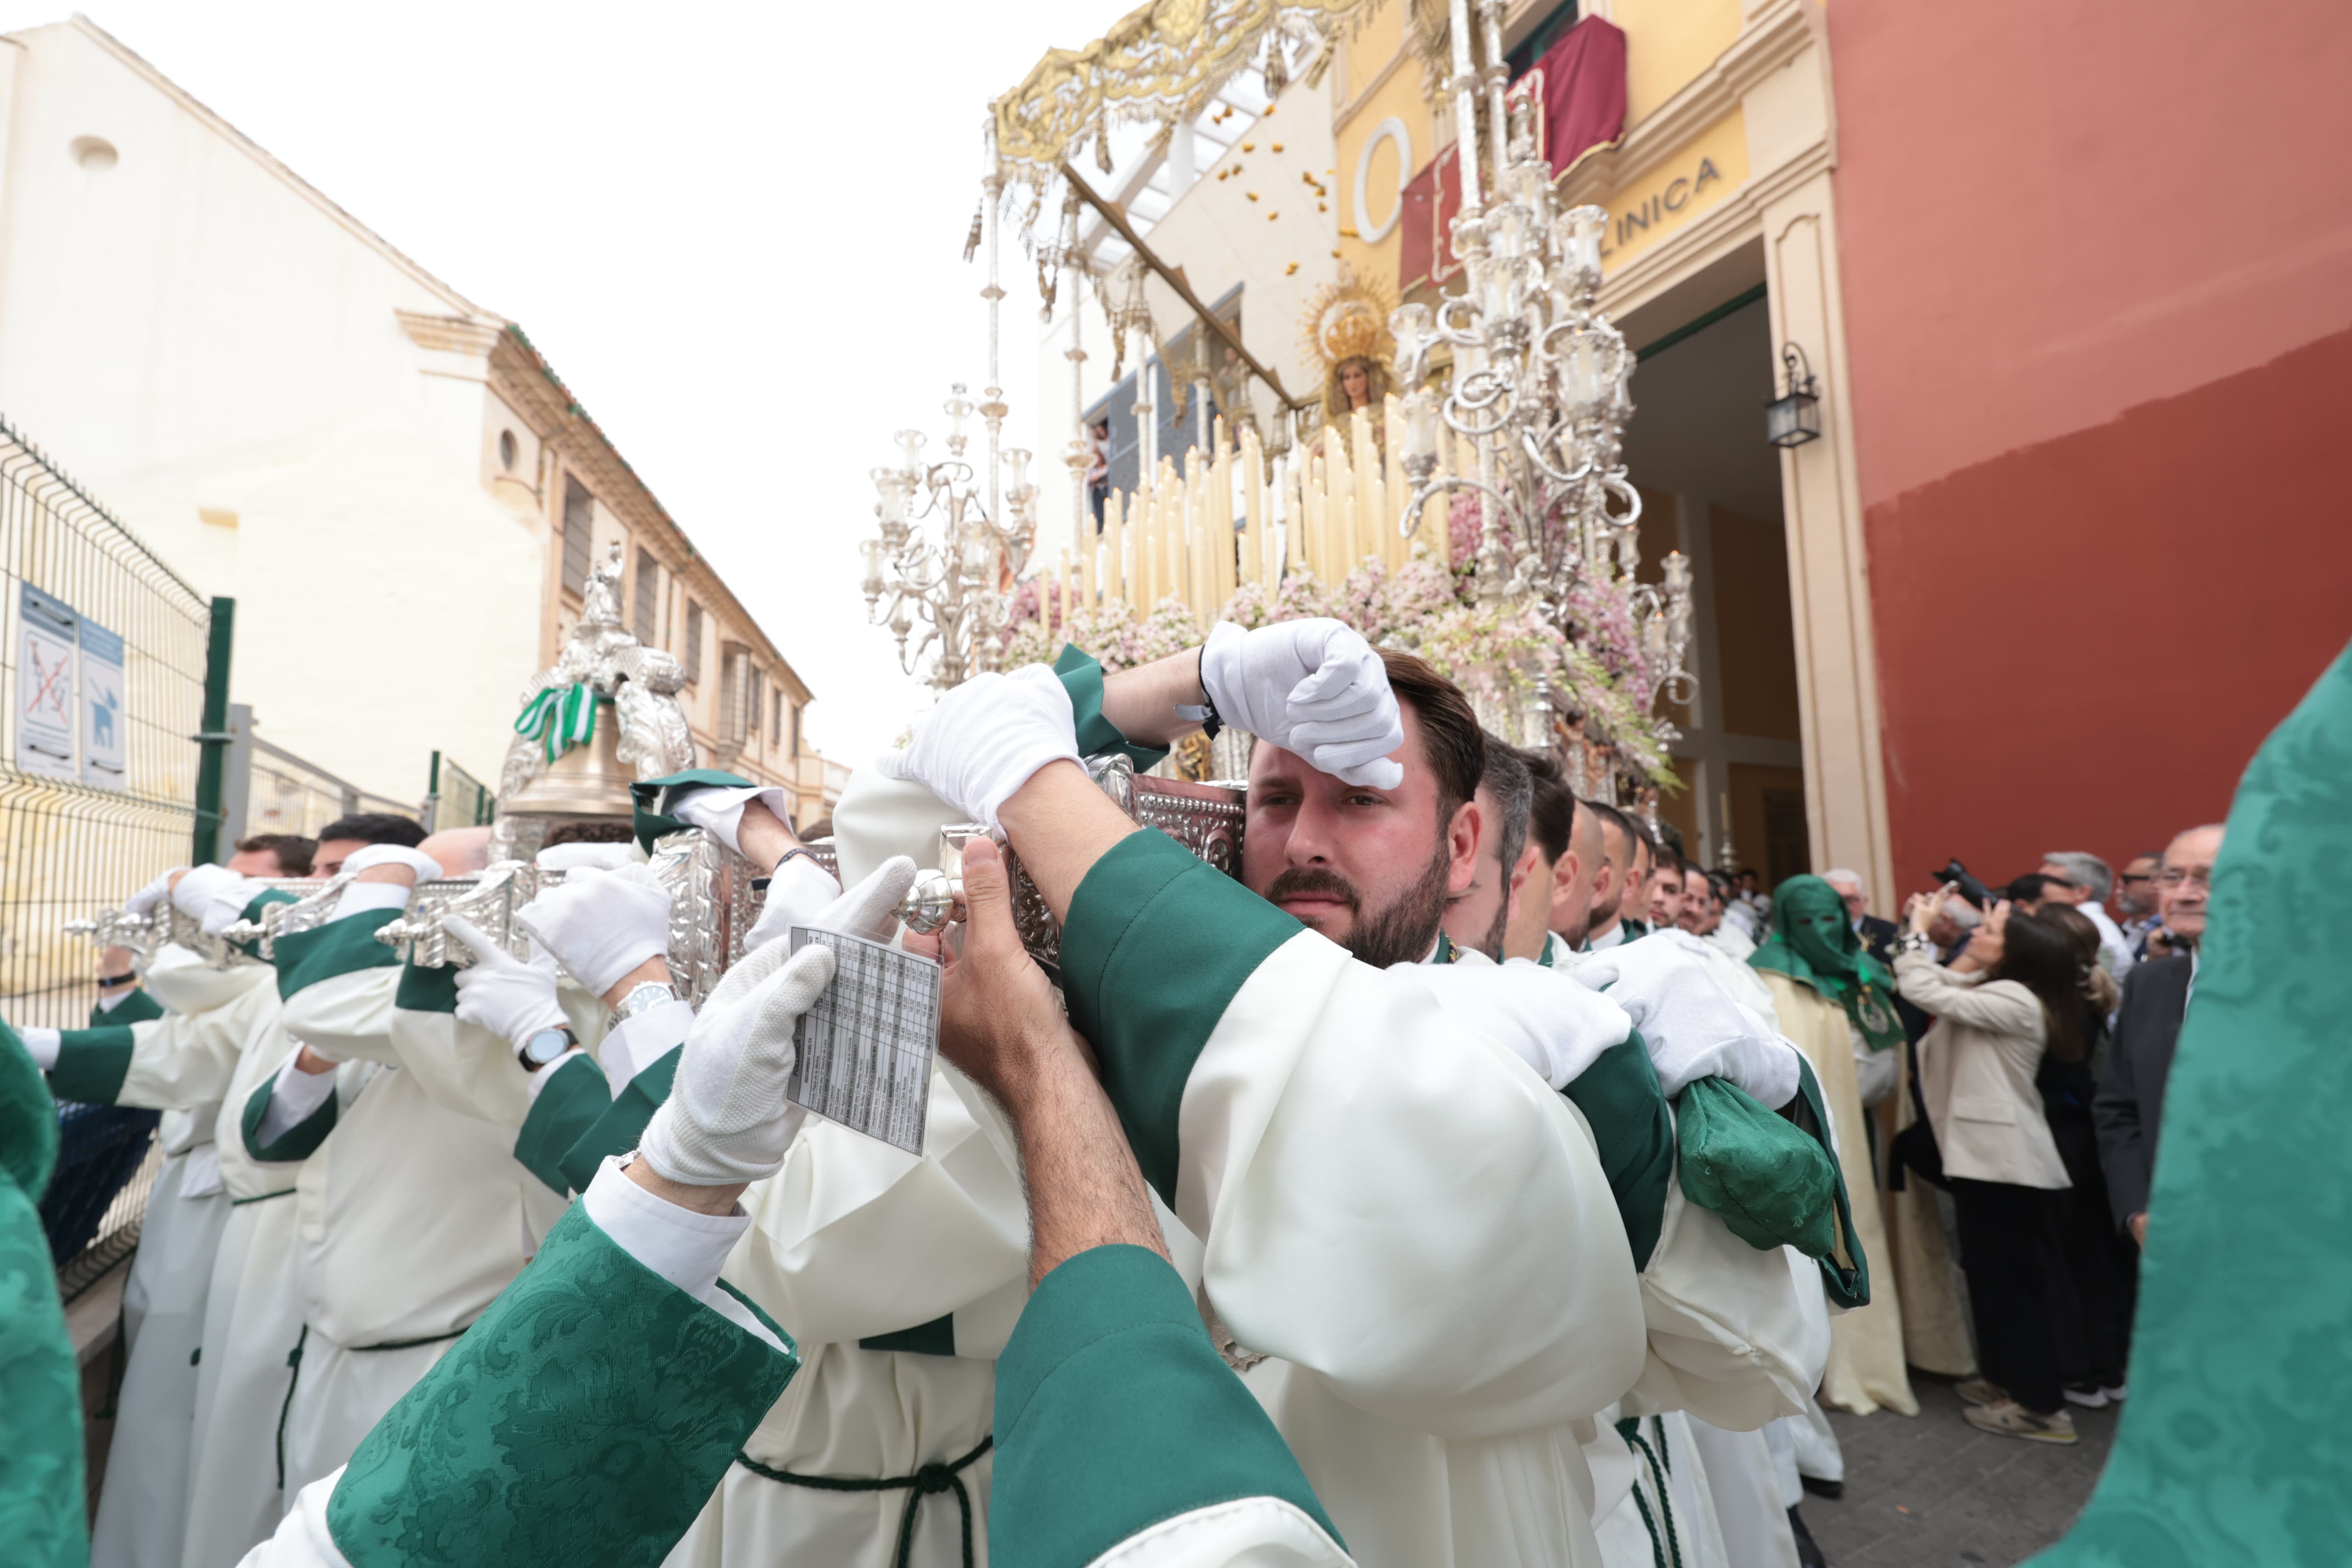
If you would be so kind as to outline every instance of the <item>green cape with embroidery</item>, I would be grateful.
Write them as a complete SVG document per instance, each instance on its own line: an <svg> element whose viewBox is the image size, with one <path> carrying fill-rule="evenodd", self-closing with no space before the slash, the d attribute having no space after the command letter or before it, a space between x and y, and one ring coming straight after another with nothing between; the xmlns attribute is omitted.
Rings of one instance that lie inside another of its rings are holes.
<svg viewBox="0 0 2352 1568"><path fill-rule="evenodd" d="M1818 877L1801 875L1784 881L1773 893L1770 933L1748 962L1756 969L1786 974L1838 1003L1874 1051L1902 1043L1904 1034L1893 1001L1895 986L1891 973L1863 949L1838 890Z"/></svg>

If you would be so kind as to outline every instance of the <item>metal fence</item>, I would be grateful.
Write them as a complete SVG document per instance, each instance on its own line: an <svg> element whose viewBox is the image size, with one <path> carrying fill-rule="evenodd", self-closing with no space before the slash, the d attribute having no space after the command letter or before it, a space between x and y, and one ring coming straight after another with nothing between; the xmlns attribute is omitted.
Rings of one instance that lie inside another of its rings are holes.
<svg viewBox="0 0 2352 1568"><path fill-rule="evenodd" d="M429 784L423 820L428 831L491 825L496 816L496 792L437 750L432 753Z"/></svg>
<svg viewBox="0 0 2352 1568"><path fill-rule="evenodd" d="M188 862L196 821L195 796L211 618L208 603L133 534L0 418L0 1015L13 1024L75 1027L89 1023L97 956L85 941L62 934L61 922L119 902L165 868ZM140 1171L152 1181L154 1113L66 1105L58 1173L43 1207L66 1276L100 1249L127 1250L146 1196Z"/></svg>
<svg viewBox="0 0 2352 1568"><path fill-rule="evenodd" d="M315 838L320 829L338 818L364 811L417 816L419 803L394 799L367 790L257 735L249 706L229 705L223 807L226 840L233 841L262 834L288 834Z"/></svg>

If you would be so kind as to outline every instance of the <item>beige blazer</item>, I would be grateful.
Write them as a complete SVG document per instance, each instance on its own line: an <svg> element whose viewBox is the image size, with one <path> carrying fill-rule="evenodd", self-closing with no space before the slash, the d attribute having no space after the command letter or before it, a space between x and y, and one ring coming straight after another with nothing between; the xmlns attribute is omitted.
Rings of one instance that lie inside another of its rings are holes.
<svg viewBox="0 0 2352 1568"><path fill-rule="evenodd" d="M1937 1020L1918 1045L1919 1084L1947 1175L2052 1190L2072 1186L2049 1129L2034 1079L2046 1046L2046 1025L2040 1000L2021 983L1952 973L1923 952L1899 953L1894 966L1902 995Z"/></svg>

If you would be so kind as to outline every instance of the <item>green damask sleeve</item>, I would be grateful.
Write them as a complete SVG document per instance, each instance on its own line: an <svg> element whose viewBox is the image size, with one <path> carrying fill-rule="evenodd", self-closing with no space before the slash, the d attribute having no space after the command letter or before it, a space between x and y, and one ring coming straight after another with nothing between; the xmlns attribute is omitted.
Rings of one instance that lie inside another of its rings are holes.
<svg viewBox="0 0 2352 1568"><path fill-rule="evenodd" d="M331 1536L353 1568L423 1568L497 1563L506 1568L655 1568L684 1533L799 1365L796 1351L780 1351L659 1278L604 1235L576 1203L551 1232L532 1263L361 1444L327 1506Z"/></svg>
<svg viewBox="0 0 2352 1568"><path fill-rule="evenodd" d="M1211 1345L1190 1292L1168 1261L1140 1247L1108 1244L1063 1261L1039 1283L998 1363L994 1423L997 1447L989 1521L990 1559L1027 1568L1081 1568L1149 1527L1201 1509L1242 1499L1274 1497L1295 1505L1337 1542L1339 1535L1271 1419Z"/></svg>

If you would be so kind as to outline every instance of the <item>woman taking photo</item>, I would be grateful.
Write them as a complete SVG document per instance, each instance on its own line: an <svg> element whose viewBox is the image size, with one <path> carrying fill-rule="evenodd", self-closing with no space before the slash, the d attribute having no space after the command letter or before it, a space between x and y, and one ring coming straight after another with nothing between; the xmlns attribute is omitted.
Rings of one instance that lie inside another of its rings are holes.
<svg viewBox="0 0 2352 1568"><path fill-rule="evenodd" d="M1950 889L1912 898L1895 969L1901 994L1937 1020L1918 1044L1920 1086L1957 1212L1958 1237L1976 1328L1983 1382L1961 1386L1969 1422L1982 1430L2042 1442L2073 1444L2078 1439L2064 1401L2055 1328L2059 1311L2073 1305L2060 1238L2069 1177L2045 1119L2036 1081L2046 1050L2078 1061L2087 1055L2087 1023L2073 944L2060 927L1996 904L1953 970L1937 965L1927 931Z"/></svg>

